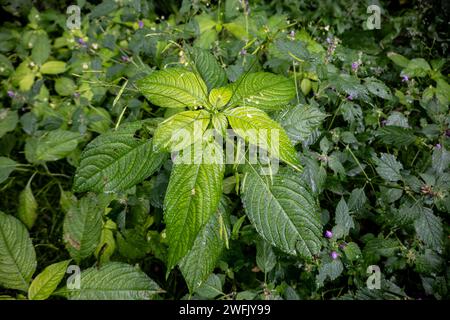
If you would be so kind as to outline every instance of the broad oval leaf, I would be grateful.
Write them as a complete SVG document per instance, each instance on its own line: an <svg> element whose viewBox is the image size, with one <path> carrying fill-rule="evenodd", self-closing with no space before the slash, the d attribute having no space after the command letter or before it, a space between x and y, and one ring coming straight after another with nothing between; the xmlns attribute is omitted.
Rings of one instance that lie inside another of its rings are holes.
<svg viewBox="0 0 450 320"><path fill-rule="evenodd" d="M168 272L185 256L192 247L197 236L205 224L209 221L212 214L217 210L222 192L222 183L224 171L223 158L223 152L220 146L216 143L198 144L193 146L200 145L202 152L200 160L192 163L176 163L173 167L164 202L165 211L164 215L167 231L167 240L169 245L168 262ZM211 156L207 150L210 150L211 145L218 151L216 157L222 157L216 161L207 161L207 157Z"/></svg>
<svg viewBox="0 0 450 320"><path fill-rule="evenodd" d="M20 220L26 225L28 229L32 228L37 218L37 211L38 205L31 188L30 181L19 195L19 205L17 215Z"/></svg>
<svg viewBox="0 0 450 320"><path fill-rule="evenodd" d="M10 109L0 109L0 138L4 136L7 132L13 131L15 129L19 119L17 111L14 111Z"/></svg>
<svg viewBox="0 0 450 320"><path fill-rule="evenodd" d="M35 271L37 263L35 251L27 230L23 224L17 219L0 211L0 286L11 289L21 290L27 292L31 278Z"/></svg>
<svg viewBox="0 0 450 320"><path fill-rule="evenodd" d="M245 141L269 151L271 155L279 159L296 168L299 168L299 161L297 157L296 151L284 129L275 121L270 118L265 112L253 107L240 107L229 110L225 113L229 121L231 126L237 135L241 136Z"/></svg>
<svg viewBox="0 0 450 320"><path fill-rule="evenodd" d="M378 166L375 168L378 174L385 180L395 182L402 179L401 171L403 168L403 164L397 161L395 156L390 154L382 153L380 158L374 158L374 162Z"/></svg>
<svg viewBox="0 0 450 320"><path fill-rule="evenodd" d="M206 95L207 89L205 82L198 76L194 73L181 68L170 68L165 70L155 71L137 82L138 89L142 92L147 99L154 104L161 107L174 108L205 106L208 104Z"/></svg>
<svg viewBox="0 0 450 320"><path fill-rule="evenodd" d="M260 175L257 166L247 165L245 176L242 183L242 199L247 215L259 234L272 245L290 254L298 254L304 257L311 257L319 252L321 247L321 224L319 208L310 190L298 174L287 168L281 168L277 174L273 176L273 183L269 176Z"/></svg>
<svg viewBox="0 0 450 320"><path fill-rule="evenodd" d="M214 269L220 256L225 248L228 239L230 235L229 207L229 200L224 196L220 202L219 206L217 210L200 232L195 240L194 244L189 252L181 261L179 266L188 286L190 292L193 292L205 282Z"/></svg>
<svg viewBox="0 0 450 320"><path fill-rule="evenodd" d="M58 295L64 296L71 300L147 300L152 299L154 295L162 292L158 285L142 271L137 267L125 263L115 262L111 262L104 265L99 268L93 267L86 270L81 273L80 284L80 289L72 289L66 288L56 291Z"/></svg>
<svg viewBox="0 0 450 320"><path fill-rule="evenodd" d="M33 280L31 284L28 292L28 296L30 300L44 300L50 297L66 274L67 268L71 260L67 260L52 264L47 267Z"/></svg>
<svg viewBox="0 0 450 320"><path fill-rule="evenodd" d="M44 134L38 137L32 137L27 139L25 147L25 155L28 161L32 163L40 163L48 161L55 161L63 158L70 154L76 148L82 137L79 133L60 129L57 129Z"/></svg>
<svg viewBox="0 0 450 320"><path fill-rule="evenodd" d="M66 63L62 61L48 61L41 66L40 71L43 74L58 74L62 73L66 71Z"/></svg>
<svg viewBox="0 0 450 320"><path fill-rule="evenodd" d="M218 63L215 57L207 50L202 49L194 47L192 49L191 58L198 73L199 73L206 83L208 90L226 85L228 80L225 71Z"/></svg>
<svg viewBox="0 0 450 320"><path fill-rule="evenodd" d="M165 154L153 151L152 142L150 139L140 139L134 138L134 133L142 127L143 122L139 121L123 125L116 131L111 131L101 135L89 143L81 155L80 165L75 175L74 184L74 190L78 192L90 191L101 192L109 192L124 191L144 180L158 169L161 165L165 158Z"/></svg>
<svg viewBox="0 0 450 320"><path fill-rule="evenodd" d="M17 162L9 158L5 157L0 157L0 183L4 182L15 169L17 165Z"/></svg>
<svg viewBox="0 0 450 320"><path fill-rule="evenodd" d="M88 194L87 196L82 198L74 205L70 208L65 217L63 227L63 239L71 256L77 263L93 254L100 240L102 228L102 216L110 200L108 196L102 195L97 197L93 194Z"/></svg>
<svg viewBox="0 0 450 320"><path fill-rule="evenodd" d="M186 111L178 113L167 119L161 123L156 130L153 138L154 148L156 150L178 151L183 149L197 141L203 137L203 134L207 128L210 121L210 116L208 112L204 110L200 110L198 111Z"/></svg>
<svg viewBox="0 0 450 320"><path fill-rule="evenodd" d="M265 72L257 72L245 75L232 84L231 88L233 92L233 95L230 101L230 106L246 106L258 108L265 110L275 110L287 105L296 94L294 81L283 76Z"/></svg>
<svg viewBox="0 0 450 320"><path fill-rule="evenodd" d="M297 143L308 139L316 129L320 126L327 115L316 107L308 105L298 105L293 107L289 107L277 112L275 118L283 127L286 131L287 134L293 143Z"/></svg>
<svg viewBox="0 0 450 320"><path fill-rule="evenodd" d="M442 222L440 218L433 214L433 209L423 207L420 213L420 217L415 220L414 225L417 234L420 240L421 240L430 248L438 252L442 252L443 247L444 243L443 239L444 237L444 228Z"/></svg>

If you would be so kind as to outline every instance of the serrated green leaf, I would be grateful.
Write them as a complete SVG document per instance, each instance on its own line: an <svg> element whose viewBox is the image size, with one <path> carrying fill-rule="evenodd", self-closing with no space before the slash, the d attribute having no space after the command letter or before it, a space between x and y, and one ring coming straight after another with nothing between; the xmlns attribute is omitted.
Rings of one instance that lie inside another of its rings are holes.
<svg viewBox="0 0 450 320"><path fill-rule="evenodd" d="M357 188L352 190L350 197L348 201L348 206L350 210L358 211L358 210L362 209L367 200L367 198L364 192L364 188Z"/></svg>
<svg viewBox="0 0 450 320"><path fill-rule="evenodd" d="M296 151L283 128L275 121L270 118L265 112L253 107L239 107L227 111L225 113L234 131L247 142L260 147L268 151L272 156L280 159L290 165L297 168L299 167L299 162L297 156Z"/></svg>
<svg viewBox="0 0 450 320"><path fill-rule="evenodd" d="M336 88L339 92L344 93L352 97L352 99L359 99L366 100L368 97L368 91L365 86L361 84L359 79L355 76L346 74L337 74L330 74L329 79L330 84Z"/></svg>
<svg viewBox="0 0 450 320"><path fill-rule="evenodd" d="M407 146L415 142L416 137L411 129L398 126L384 126L375 133L378 139L379 139L384 143L390 145L399 146L397 147Z"/></svg>
<svg viewBox="0 0 450 320"><path fill-rule="evenodd" d="M382 153L380 158L374 158L376 166L377 164L376 170L379 175L385 180L395 182L402 179L400 172L403 168L402 164L396 160L395 156L390 154Z"/></svg>
<svg viewBox="0 0 450 320"><path fill-rule="evenodd" d="M382 82L374 78L366 78L365 81L365 85L369 92L376 96L377 96L383 99L390 100L392 99L392 95L390 89Z"/></svg>
<svg viewBox="0 0 450 320"><path fill-rule="evenodd" d="M209 299L213 299L219 295L223 295L222 288L222 284L221 280L218 275L214 274L211 274L208 278L196 291L197 294L204 298Z"/></svg>
<svg viewBox="0 0 450 320"><path fill-rule="evenodd" d="M441 220L435 215L434 215L432 210L424 207L419 217L414 224L416 232L420 240L421 240L430 248L439 252L441 252L443 247L443 238L444 234L443 227Z"/></svg>
<svg viewBox="0 0 450 320"><path fill-rule="evenodd" d="M75 175L74 188L77 192L91 191L100 192L109 192L124 191L141 182L156 171L160 167L166 156L162 153L153 151L153 148L151 139L139 139L134 137L135 132L143 127L143 121L138 121L125 124L116 131L112 130L99 136L88 144L81 155L80 165Z"/></svg>
<svg viewBox="0 0 450 320"><path fill-rule="evenodd" d="M214 56L207 50L199 48L192 48L191 58L197 71L204 80L206 84L209 91L214 88L222 87L226 85L228 80L225 71L218 63Z"/></svg>
<svg viewBox="0 0 450 320"><path fill-rule="evenodd" d="M7 132L13 131L16 127L19 119L17 111L14 111L10 109L0 109L0 138L4 136Z"/></svg>
<svg viewBox="0 0 450 320"><path fill-rule="evenodd" d="M283 76L265 72L258 72L245 75L230 86L234 94L233 95L230 101L230 106L242 106L253 107L265 110L275 110L285 106L294 98L296 92L295 89L295 85L293 81Z"/></svg>
<svg viewBox="0 0 450 320"><path fill-rule="evenodd" d="M204 110L200 110L198 111L186 111L175 114L161 123L159 125L154 134L153 141L155 150L165 150L173 152L181 150L189 146L199 140L203 138L203 134L208 127L210 120L210 114Z"/></svg>
<svg viewBox="0 0 450 320"><path fill-rule="evenodd" d="M340 276L343 271L343 266L342 262L338 259L337 260L333 260L328 262L322 263L320 267L319 268L319 274L317 275L317 279L319 286L319 287L323 285L324 281L328 278L332 281L336 279Z"/></svg>
<svg viewBox="0 0 450 320"><path fill-rule="evenodd" d="M37 211L38 205L31 188L30 182L26 185L25 189L20 192L19 197L19 204L17 214L18 218L23 222L28 229L32 228L37 218Z"/></svg>
<svg viewBox="0 0 450 320"><path fill-rule="evenodd" d="M344 249L343 249L346 256L350 261L354 261L358 259L361 255L361 251L359 247L356 243L352 242L350 242L345 245Z"/></svg>
<svg viewBox="0 0 450 320"><path fill-rule="evenodd" d="M335 221L336 225L333 229L334 236L337 238L342 238L348 235L350 229L355 227L354 222L352 217L350 216L349 211L347 204L344 199L345 198L341 198L336 208L336 212Z"/></svg>
<svg viewBox="0 0 450 320"><path fill-rule="evenodd" d="M71 260L66 260L48 266L33 280L28 291L28 298L31 300L44 300L50 297L66 274L67 268Z"/></svg>
<svg viewBox="0 0 450 320"><path fill-rule="evenodd" d="M0 211L0 286L11 289L21 290L27 292L31 278L35 271L37 263L35 251L27 230L23 224L17 219Z"/></svg>
<svg viewBox="0 0 450 320"><path fill-rule="evenodd" d="M267 273L271 271L275 266L277 261L271 245L266 241L262 239L257 242L256 247L256 261L258 268L265 273Z"/></svg>
<svg viewBox="0 0 450 320"><path fill-rule="evenodd" d="M299 176L287 168L283 168L273 177L273 183L270 182L270 178L259 173L257 167L248 165L242 184L242 199L247 215L259 234L272 245L290 254L298 254L304 257L311 257L319 252L321 247L322 226L320 220L320 213L315 199L306 184Z"/></svg>
<svg viewBox="0 0 450 320"><path fill-rule="evenodd" d="M32 163L40 163L48 161L55 161L63 158L70 154L76 148L82 137L79 133L60 129L50 131L45 133L39 137L31 137L26 140L25 151L25 155L28 161Z"/></svg>
<svg viewBox="0 0 450 320"><path fill-rule="evenodd" d="M92 194L89 194L82 198L72 207L68 211L64 219L63 230L63 239L67 249L72 257L77 263L93 254L99 243L102 229L102 216L108 203L108 197L102 195L98 197Z"/></svg>
<svg viewBox="0 0 450 320"><path fill-rule="evenodd" d="M65 288L62 290L58 290L58 294L66 297L71 300L148 300L154 298L152 297L162 291L157 284L143 272L139 268L120 262L111 262L104 265L99 268L95 267L87 269L81 273L80 285L79 289L73 289Z"/></svg>
<svg viewBox="0 0 450 320"><path fill-rule="evenodd" d="M0 183L3 183L15 169L17 165L17 162L13 160L6 157L0 157Z"/></svg>
<svg viewBox="0 0 450 320"><path fill-rule="evenodd" d="M181 68L170 68L159 71L155 71L137 82L138 88L147 99L154 104L161 107L172 108L207 106L208 104L208 100L206 95L207 89L205 82L198 76L194 73Z"/></svg>
<svg viewBox="0 0 450 320"><path fill-rule="evenodd" d="M320 126L327 115L319 110L318 108L308 105L298 105L293 107L289 107L279 112L275 115L275 119L282 125L290 139L295 143L297 143L305 140Z"/></svg>
<svg viewBox="0 0 450 320"><path fill-rule="evenodd" d="M31 53L31 58L35 64L40 65L42 65L48 58L50 54L51 45L47 35L44 31L39 31L39 32L36 36L33 47Z"/></svg>
<svg viewBox="0 0 450 320"><path fill-rule="evenodd" d="M204 145L198 144L201 148L199 161L188 163L176 163L173 167L164 202L165 211L164 218L167 229L167 241L169 245L168 263L168 272L185 256L192 247L196 238L203 227L209 220L211 216L217 209L222 192L222 183L224 171L222 147L215 143L209 143ZM211 155L209 152L211 147L217 151L215 155L216 159L206 159Z"/></svg>
<svg viewBox="0 0 450 320"><path fill-rule="evenodd" d="M436 148L433 150L432 159L432 167L435 171L438 174L442 174L445 170L449 170L450 162L450 152L445 149L445 147L440 147L442 148Z"/></svg>
<svg viewBox="0 0 450 320"><path fill-rule="evenodd" d="M190 292L194 292L197 288L202 285L214 269L218 260L226 246L226 239L230 237L230 225L228 207L229 204L227 198L222 198L216 213L214 213L208 222L199 233L192 248L179 264L180 269L184 277L189 288Z"/></svg>

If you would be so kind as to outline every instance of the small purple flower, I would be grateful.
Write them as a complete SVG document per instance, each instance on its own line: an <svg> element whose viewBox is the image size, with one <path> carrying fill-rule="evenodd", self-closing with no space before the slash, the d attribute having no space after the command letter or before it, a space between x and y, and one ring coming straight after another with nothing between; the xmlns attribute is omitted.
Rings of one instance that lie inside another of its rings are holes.
<svg viewBox="0 0 450 320"><path fill-rule="evenodd" d="M352 101L354 98L354 96L351 92L347 97L348 100Z"/></svg>
<svg viewBox="0 0 450 320"><path fill-rule="evenodd" d="M16 94L15 93L14 91L10 90L8 90L7 93L10 98L14 98Z"/></svg>
<svg viewBox="0 0 450 320"><path fill-rule="evenodd" d="M440 150L442 148L441 143L440 145L439 143L435 145L436 149Z"/></svg>
<svg viewBox="0 0 450 320"><path fill-rule="evenodd" d="M330 44L332 43L332 38L328 37L327 36L326 41L329 45Z"/></svg>
<svg viewBox="0 0 450 320"><path fill-rule="evenodd" d="M409 81L409 77L407 75L403 75L402 78L402 82L406 82Z"/></svg>
<svg viewBox="0 0 450 320"><path fill-rule="evenodd" d="M242 55L247 55L247 51L244 47L240 52L239 54Z"/></svg>
<svg viewBox="0 0 450 320"><path fill-rule="evenodd" d="M141 30L144 26L144 22L141 20L139 20L138 22L138 26Z"/></svg>
<svg viewBox="0 0 450 320"><path fill-rule="evenodd" d="M339 255L336 251L332 251L330 254L331 258L334 260L336 260L337 259Z"/></svg>
<svg viewBox="0 0 450 320"><path fill-rule="evenodd" d="M332 231L328 230L326 230L324 236L329 239L333 237L333 235Z"/></svg>
<svg viewBox="0 0 450 320"><path fill-rule="evenodd" d="M78 38L77 41L81 46L86 47L87 45L85 41L81 38Z"/></svg>
<svg viewBox="0 0 450 320"><path fill-rule="evenodd" d="M387 124L387 120L385 119L381 121L381 125L384 126Z"/></svg>
<svg viewBox="0 0 450 320"><path fill-rule="evenodd" d="M343 243L339 244L339 248L343 250L347 245L344 241Z"/></svg>
<svg viewBox="0 0 450 320"><path fill-rule="evenodd" d="M125 62L129 62L130 60L130 58L128 56L124 55L122 55L121 58L122 61Z"/></svg>
<svg viewBox="0 0 450 320"><path fill-rule="evenodd" d="M359 63L357 62L352 62L351 67L353 71L357 71L359 67Z"/></svg>

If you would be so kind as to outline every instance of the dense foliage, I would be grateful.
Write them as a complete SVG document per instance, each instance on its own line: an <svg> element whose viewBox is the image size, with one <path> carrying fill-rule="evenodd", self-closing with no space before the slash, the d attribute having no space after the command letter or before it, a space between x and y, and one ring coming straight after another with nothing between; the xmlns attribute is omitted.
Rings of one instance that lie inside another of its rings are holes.
<svg viewBox="0 0 450 320"><path fill-rule="evenodd" d="M194 1L106 0L100 3L79 0L81 28L69 29L67 7L73 3L0 0L4 16L0 30L0 298L33 299L446 299L450 297L449 237L450 205L450 70L447 2L403 0L385 2L333 1L248 1L244 0ZM380 29L368 30L369 4L381 7ZM217 134L236 148L231 163L224 161L228 150L214 139ZM264 160L250 161L252 145L268 152ZM274 160L280 161L276 171L270 169Z"/></svg>

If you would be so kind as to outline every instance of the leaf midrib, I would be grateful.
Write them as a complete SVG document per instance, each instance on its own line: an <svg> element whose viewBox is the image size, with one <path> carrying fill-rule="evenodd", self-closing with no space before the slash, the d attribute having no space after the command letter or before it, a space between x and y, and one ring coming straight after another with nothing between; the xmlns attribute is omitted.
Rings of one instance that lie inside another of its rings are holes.
<svg viewBox="0 0 450 320"><path fill-rule="evenodd" d="M0 234L3 240L3 244L4 243L7 250L14 263L14 265L17 270L19 274L21 279L20 279L23 283L25 288L28 288L28 283L26 280L24 275L19 267L18 263L12 253L12 249L9 247L8 242L4 233L2 226L0 224ZM10 218L8 217L7 217L8 219Z"/></svg>

